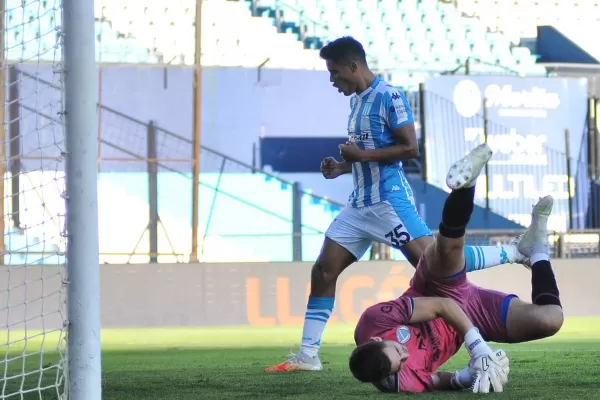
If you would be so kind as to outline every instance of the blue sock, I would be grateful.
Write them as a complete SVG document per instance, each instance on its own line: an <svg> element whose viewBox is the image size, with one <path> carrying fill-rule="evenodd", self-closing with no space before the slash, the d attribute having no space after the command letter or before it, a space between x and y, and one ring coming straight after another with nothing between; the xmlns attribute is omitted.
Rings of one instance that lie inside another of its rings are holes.
<svg viewBox="0 0 600 400"><path fill-rule="evenodd" d="M470 272L484 269L508 263L518 262L519 253L515 245L506 245L502 246L465 246L464 249L466 272Z"/></svg>
<svg viewBox="0 0 600 400"><path fill-rule="evenodd" d="M302 337L301 352L312 357L316 356L320 348L321 342L321 338L327 322L332 312L334 304L334 297L317 297L309 296Z"/></svg>

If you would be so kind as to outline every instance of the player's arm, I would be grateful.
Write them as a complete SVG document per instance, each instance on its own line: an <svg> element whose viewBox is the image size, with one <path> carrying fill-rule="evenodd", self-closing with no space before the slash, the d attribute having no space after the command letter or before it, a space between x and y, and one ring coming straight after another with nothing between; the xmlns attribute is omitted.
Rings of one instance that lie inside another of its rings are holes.
<svg viewBox="0 0 600 400"><path fill-rule="evenodd" d="M482 337L478 330L472 323L470 319L455 301L449 298L435 297L422 297L413 299L413 312L409 323L417 323L430 321L437 318L441 318L449 325L456 330L458 334L464 337L465 345L470 356L492 352L492 351Z"/></svg>
<svg viewBox="0 0 600 400"><path fill-rule="evenodd" d="M411 323L426 322L440 317L466 339L470 332L475 332L479 335L469 318L454 300L447 298L435 297L413 298L413 314L411 319ZM445 372L438 372L431 374L431 377L434 390L440 391L453 390L460 390L469 387L472 381L471 375L467 368L455 373Z"/></svg>
<svg viewBox="0 0 600 400"><path fill-rule="evenodd" d="M443 373L431 375L434 386L441 390L466 388L475 379L473 391L487 393L489 389L488 379L496 392L502 391L502 386L508 381L508 359L503 351L494 352L484 340L478 330L473 325L469 318L453 299L429 297L413 299L413 312L410 322L414 323L425 322L441 317L446 323L454 328L464 338L465 346L472 361L464 369L453 374ZM493 372L495 376L491 380L488 375L483 376L483 371L487 374ZM480 363L486 364L480 367Z"/></svg>
<svg viewBox="0 0 600 400"><path fill-rule="evenodd" d="M345 162L339 163L338 169L339 168L342 174L351 173L352 171L352 164L353 163L344 161Z"/></svg>
<svg viewBox="0 0 600 400"><path fill-rule="evenodd" d="M455 388L452 385L452 381L453 375L452 373L444 372L437 372L430 375L433 383L434 390L438 391L445 390L451 390Z"/></svg>
<svg viewBox="0 0 600 400"><path fill-rule="evenodd" d="M332 157L326 157L321 163L320 168L321 172L326 179L333 179L338 177L338 176L352 172L352 163L344 161L343 162L339 162Z"/></svg>
<svg viewBox="0 0 600 400"><path fill-rule="evenodd" d="M433 383L433 390L462 390L471 387L473 380L468 366L459 371L453 372L439 371L431 374L431 380Z"/></svg>
<svg viewBox="0 0 600 400"><path fill-rule="evenodd" d="M402 161L412 159L418 156L419 150L412 113L403 94L396 90L392 90L384 93L382 101L382 111L386 125L390 129L396 144L378 149L365 150L363 154L363 162L387 162Z"/></svg>
<svg viewBox="0 0 600 400"><path fill-rule="evenodd" d="M391 129L393 135L396 141L396 144L389 146L376 149L364 150L361 162L388 162L403 161L413 159L417 157L419 153L419 149L417 141L415 128L413 123L411 123L397 128Z"/></svg>
<svg viewBox="0 0 600 400"><path fill-rule="evenodd" d="M446 323L452 327L462 336L466 336L468 332L475 328L469 318L453 299L437 297L422 297L413 299L413 312L409 323L418 323L430 321L441 317Z"/></svg>
<svg viewBox="0 0 600 400"><path fill-rule="evenodd" d="M472 380L471 376L466 366L464 370L458 371L454 373L442 371L443 372L436 372L431 375L434 390L438 391L459 390L465 389L471 386Z"/></svg>
<svg viewBox="0 0 600 400"><path fill-rule="evenodd" d="M365 313L365 317L371 317L373 325L385 330L401 324L416 324L433 320L441 317L463 337L471 330L475 328L468 317L455 301L449 298L437 297L419 297L413 298L408 296L404 296L382 307L371 307ZM372 317L370 311L376 312ZM382 313L378 313L379 309Z"/></svg>

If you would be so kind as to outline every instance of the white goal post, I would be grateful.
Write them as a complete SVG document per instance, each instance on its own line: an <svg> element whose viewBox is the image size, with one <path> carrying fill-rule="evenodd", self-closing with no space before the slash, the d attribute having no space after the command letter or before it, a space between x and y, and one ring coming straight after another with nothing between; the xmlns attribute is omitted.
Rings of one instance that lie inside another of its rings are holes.
<svg viewBox="0 0 600 400"><path fill-rule="evenodd" d="M63 0L64 67L65 98L66 174L66 190L68 293L67 300L68 332L67 336L68 356L68 392L70 400L96 400L101 398L100 310L97 177L98 173L98 141L96 107L98 85L95 54L95 24L93 0Z"/></svg>
<svg viewBox="0 0 600 400"><path fill-rule="evenodd" d="M0 102L4 115L0 131L0 207L3 213L0 223L5 238L0 243L0 343L4 355L0 387L0 399L42 399L101 400L101 377L97 184L97 160L98 150L96 110L97 92L94 9L94 0L0 0Z"/></svg>

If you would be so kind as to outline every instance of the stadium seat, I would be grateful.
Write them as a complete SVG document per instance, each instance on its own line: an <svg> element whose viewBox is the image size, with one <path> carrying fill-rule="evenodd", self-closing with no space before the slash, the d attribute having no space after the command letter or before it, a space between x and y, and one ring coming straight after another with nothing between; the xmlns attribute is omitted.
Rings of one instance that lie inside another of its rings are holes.
<svg viewBox="0 0 600 400"><path fill-rule="evenodd" d="M515 25L514 10L506 7L503 1L489 3L479 0L460 0L458 10L453 5L435 0L290 0L286 1L260 0L252 16L252 1L204 0L202 14L202 56L204 65L242 66L255 67L269 57L267 68L302 68L320 70L326 68L318 57L318 50L325 42L348 33L365 43L370 61L382 72L418 71L427 74L455 68L469 57L486 62L478 68L483 72L494 72L508 68L523 74L538 74L542 72L529 51L515 47L515 36L534 33L534 24L553 19L565 24L593 23L600 15L597 3L579 2L572 8L567 1L556 1L554 6L545 8L530 0L517 1L522 9ZM110 62L190 64L194 62L195 41L195 0L175 0L167 4L126 0L116 1L99 0L94 3L97 19L98 61ZM56 45L56 33L48 30L61 15L54 12L51 3L34 3L45 8L44 12L31 9L33 3L23 6L21 0L7 0L8 58L19 59L39 54L48 59L55 57L52 50ZM595 46L593 36L581 30L572 34ZM30 15L40 15L39 21L30 21ZM508 33L488 34L489 30L497 32L502 28ZM473 18L464 17L462 13L479 17ZM405 86L407 82L392 82ZM399 73L391 76L405 76Z"/></svg>
<svg viewBox="0 0 600 400"><path fill-rule="evenodd" d="M596 36L589 33L597 31L597 27L600 20L600 2L593 0L583 0L579 1L567 0L541 1L528 0L504 1L474 0L457 0L458 10L466 14L477 17L493 31L501 32L514 43L518 44L521 38L534 38L537 34L537 25L552 25L580 46L584 50L594 57L600 58L600 45L596 39ZM527 64L532 60L523 60Z"/></svg>

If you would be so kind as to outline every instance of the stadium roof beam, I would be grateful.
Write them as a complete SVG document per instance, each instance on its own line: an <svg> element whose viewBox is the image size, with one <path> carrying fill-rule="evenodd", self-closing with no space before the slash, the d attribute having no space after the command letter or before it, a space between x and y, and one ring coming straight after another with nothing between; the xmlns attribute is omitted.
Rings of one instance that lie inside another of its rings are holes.
<svg viewBox="0 0 600 400"><path fill-rule="evenodd" d="M546 68L548 74L555 74L560 76L573 77L583 77L588 79L588 92L591 96L600 97L600 64L580 63L537 63L545 68Z"/></svg>

